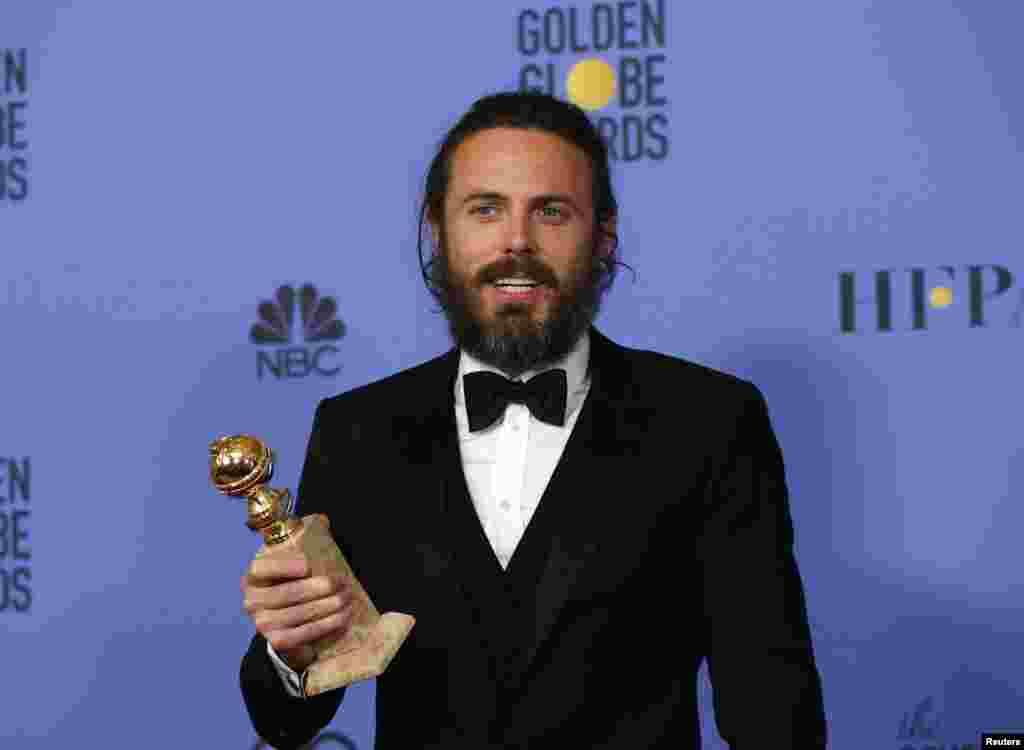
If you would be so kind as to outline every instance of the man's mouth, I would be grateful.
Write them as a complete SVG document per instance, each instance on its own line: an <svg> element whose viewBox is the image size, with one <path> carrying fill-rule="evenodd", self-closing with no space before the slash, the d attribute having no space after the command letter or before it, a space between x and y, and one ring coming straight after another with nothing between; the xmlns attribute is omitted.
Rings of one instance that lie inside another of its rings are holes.
<svg viewBox="0 0 1024 750"><path fill-rule="evenodd" d="M529 278L501 278L490 283L499 288L510 290L525 290L535 288L541 284Z"/></svg>
<svg viewBox="0 0 1024 750"><path fill-rule="evenodd" d="M502 277L488 283L484 286L493 290L492 294L499 304L506 302L536 303L551 296L554 292L553 288L530 277Z"/></svg>

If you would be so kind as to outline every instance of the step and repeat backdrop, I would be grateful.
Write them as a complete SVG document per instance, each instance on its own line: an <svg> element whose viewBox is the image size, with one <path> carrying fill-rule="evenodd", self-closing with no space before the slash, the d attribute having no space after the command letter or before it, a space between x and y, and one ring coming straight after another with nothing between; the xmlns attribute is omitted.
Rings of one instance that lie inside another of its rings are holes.
<svg viewBox="0 0 1024 750"><path fill-rule="evenodd" d="M440 1L428 3L7 0L0 11L0 313L3 317L0 440L0 745L7 747L257 748L238 690L238 665L253 630L241 609L239 579L260 541L244 527L244 505L215 493L207 478L207 443L223 433L262 435L280 456L274 484L295 488L316 402L432 357L450 347L445 322L422 285L416 253L416 209L426 165L445 130L481 94L522 87L542 89L585 106L609 143L620 204L622 271L597 323L618 342L684 357L750 379L765 392L786 460L796 537L834 749L974 749L983 730L1024 730L1024 449L1024 258L1021 223L1024 116L1020 4L979 1L646 0L562 3ZM373 743L374 684L356 687L315 747L369 750ZM706 674L700 683L705 747L720 748Z"/></svg>

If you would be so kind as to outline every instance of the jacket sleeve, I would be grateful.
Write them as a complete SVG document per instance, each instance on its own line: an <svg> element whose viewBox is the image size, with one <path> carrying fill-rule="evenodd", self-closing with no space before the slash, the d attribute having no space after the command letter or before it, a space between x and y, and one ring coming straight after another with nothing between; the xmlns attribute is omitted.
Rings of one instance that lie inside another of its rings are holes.
<svg viewBox="0 0 1024 750"><path fill-rule="evenodd" d="M714 457L704 502L703 526L697 537L697 563L702 577L705 637L716 721L720 734L732 750L750 750L763 747L826 748L827 735L820 678L815 664L801 579L793 553L793 531L781 452L773 431L764 399L757 387L745 383L748 393L726 425L720 452Z"/></svg>
<svg viewBox="0 0 1024 750"><path fill-rule="evenodd" d="M267 652L266 640L257 633L242 660L240 672L240 681L243 698L254 728L258 735L270 745L281 750L290 750L299 748L308 742L333 719L345 693L345 687L308 698L296 698L289 695ZM330 477L326 473L326 459L322 449L325 442L323 415L325 404L321 402L315 416L298 490L297 503L297 514L301 516L316 513L327 513Z"/></svg>

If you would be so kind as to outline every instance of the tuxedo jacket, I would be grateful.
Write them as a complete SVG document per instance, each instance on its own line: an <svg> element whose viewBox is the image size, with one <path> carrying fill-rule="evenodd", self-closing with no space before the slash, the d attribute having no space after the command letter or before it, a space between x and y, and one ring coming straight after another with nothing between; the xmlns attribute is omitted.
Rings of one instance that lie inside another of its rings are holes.
<svg viewBox="0 0 1024 750"><path fill-rule="evenodd" d="M317 409L299 488L299 513L327 513L334 536L378 610L412 614L417 624L384 674L377 678L375 747L381 750L432 748L603 748L619 750L700 748L696 674L704 658L708 660L717 728L733 750L767 747L825 749L826 735L820 679L815 665L800 575L796 563L783 461L761 392L748 382L678 358L622 347L591 328L590 391L549 484L506 570L501 568L477 518L462 470L453 405L459 350L322 402ZM288 696L257 634L241 664L241 689L255 729L271 746L299 748L334 717L344 689L303 700Z"/></svg>

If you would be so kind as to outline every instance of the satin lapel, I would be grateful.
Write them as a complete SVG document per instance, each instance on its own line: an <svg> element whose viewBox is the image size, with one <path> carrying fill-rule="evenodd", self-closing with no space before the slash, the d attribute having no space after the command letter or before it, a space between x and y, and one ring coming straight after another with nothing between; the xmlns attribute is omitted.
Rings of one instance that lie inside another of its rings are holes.
<svg viewBox="0 0 1024 750"><path fill-rule="evenodd" d="M410 427L409 454L415 464L423 463L422 486L416 489L434 500L421 520L432 525L435 531L428 536L437 541L432 544L435 559L440 561L448 581L466 605L474 624L473 630L486 654L492 651L479 595L486 585L487 578L502 572L472 505L462 466L455 415L454 389L459 357L457 349L451 351L414 386L417 396L433 405L412 420Z"/></svg>
<svg viewBox="0 0 1024 750"><path fill-rule="evenodd" d="M423 498L424 503L416 509L415 522L426 524L436 532L427 537L438 540L431 545L431 556L441 569L450 570L452 558L447 536L448 525L446 521L447 507L446 491L450 458L453 452L457 452L457 430L454 415L454 399L453 390L458 364L458 349L452 349L446 354L424 365L418 377L408 382L408 396L395 404L405 412L395 417L395 432L401 446L400 453L411 468L409 492Z"/></svg>
<svg viewBox="0 0 1024 750"><path fill-rule="evenodd" d="M645 425L653 411L639 396L624 350L591 327L590 389L572 434L522 542L546 546L548 551L536 591L536 626L533 639L527 648L527 669L535 659L540 648L548 638L573 585L594 553L598 536L603 544L614 530L605 524L583 520L593 516L588 507L595 502L607 502L607 475L610 459L619 459L635 452L645 436ZM531 527L536 534L529 539Z"/></svg>

